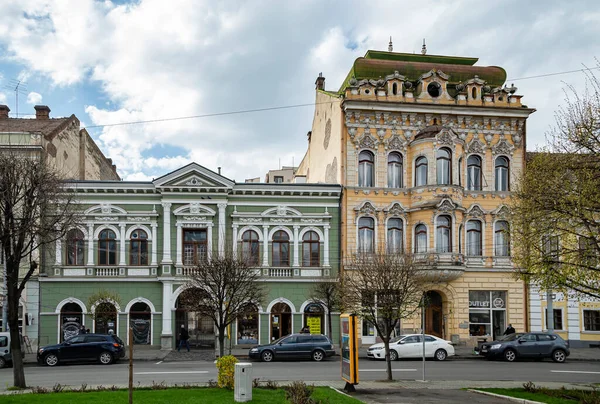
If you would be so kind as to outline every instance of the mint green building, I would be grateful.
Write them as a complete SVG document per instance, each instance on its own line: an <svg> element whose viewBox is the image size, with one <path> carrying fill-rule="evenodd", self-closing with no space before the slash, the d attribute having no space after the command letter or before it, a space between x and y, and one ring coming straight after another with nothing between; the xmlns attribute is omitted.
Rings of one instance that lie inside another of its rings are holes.
<svg viewBox="0 0 600 404"><path fill-rule="evenodd" d="M92 332L115 333L125 339L131 326L135 343L171 349L175 346L179 327L183 323L190 331L192 347L212 347L216 341L211 321L181 308L178 299L195 260L202 255L233 253L251 257L268 289L268 298L258 307L249 305L246 314L238 319L229 331L228 344L240 347L263 343L299 330L307 324L313 332L328 333L328 317L325 306L311 301L311 291L315 284L336 275L339 267L341 187L336 185L236 183L197 164L193 163L149 182L93 181L73 181L68 185L82 211L81 224L69 231L66 238L56 243L55 250L47 252L40 277L39 345L54 344L76 334L82 324ZM90 295L103 290L114 292L120 300L107 302L109 315L95 321L91 315L97 308L88 303ZM332 313L333 340L339 333L339 313Z"/></svg>

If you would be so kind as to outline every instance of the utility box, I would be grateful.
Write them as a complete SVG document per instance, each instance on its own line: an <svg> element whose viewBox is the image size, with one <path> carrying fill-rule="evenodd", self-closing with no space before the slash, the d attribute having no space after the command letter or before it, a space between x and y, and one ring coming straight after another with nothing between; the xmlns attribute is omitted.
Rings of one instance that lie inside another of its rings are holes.
<svg viewBox="0 0 600 404"><path fill-rule="evenodd" d="M235 402L248 402L252 400L252 363L235 363L234 386L234 398Z"/></svg>

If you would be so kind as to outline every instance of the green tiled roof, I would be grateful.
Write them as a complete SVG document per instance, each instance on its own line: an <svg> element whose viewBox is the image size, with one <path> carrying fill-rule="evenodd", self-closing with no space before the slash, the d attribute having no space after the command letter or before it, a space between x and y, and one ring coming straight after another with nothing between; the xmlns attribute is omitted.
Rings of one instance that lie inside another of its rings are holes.
<svg viewBox="0 0 600 404"><path fill-rule="evenodd" d="M377 79L382 78L397 71L409 80L414 81L418 80L421 75L435 68L450 76L449 83L456 83L470 80L476 75L493 87L503 85L506 79L506 72L503 68L494 66L474 66L478 59L474 58L434 55L409 54L368 50L365 57L357 58L338 92L342 93L349 84L350 79L354 77L359 80L364 79Z"/></svg>

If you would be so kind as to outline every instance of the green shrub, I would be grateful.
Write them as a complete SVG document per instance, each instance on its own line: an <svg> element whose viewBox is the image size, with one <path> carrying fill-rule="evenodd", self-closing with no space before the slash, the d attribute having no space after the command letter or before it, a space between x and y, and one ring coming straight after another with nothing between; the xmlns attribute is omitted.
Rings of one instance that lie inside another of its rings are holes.
<svg viewBox="0 0 600 404"><path fill-rule="evenodd" d="M304 382L300 381L295 381L285 388L286 392L286 399L292 404L316 404L316 402L311 396L314 391L314 386L307 386Z"/></svg>
<svg viewBox="0 0 600 404"><path fill-rule="evenodd" d="M216 366L218 370L218 387L222 388L233 389L234 385L234 381L235 365L238 361L235 357L231 355L220 357L217 361Z"/></svg>

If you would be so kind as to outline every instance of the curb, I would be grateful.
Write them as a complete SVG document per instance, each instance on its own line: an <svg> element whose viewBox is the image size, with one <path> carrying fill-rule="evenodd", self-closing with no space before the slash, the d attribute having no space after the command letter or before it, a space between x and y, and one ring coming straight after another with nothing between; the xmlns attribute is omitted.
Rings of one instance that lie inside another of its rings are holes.
<svg viewBox="0 0 600 404"><path fill-rule="evenodd" d="M538 404L541 402L537 401L533 401L531 400L514 397L502 395L494 393L482 391L474 389L467 389L467 391L479 394L484 395L500 398L510 401L525 404Z"/></svg>

